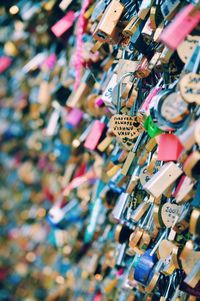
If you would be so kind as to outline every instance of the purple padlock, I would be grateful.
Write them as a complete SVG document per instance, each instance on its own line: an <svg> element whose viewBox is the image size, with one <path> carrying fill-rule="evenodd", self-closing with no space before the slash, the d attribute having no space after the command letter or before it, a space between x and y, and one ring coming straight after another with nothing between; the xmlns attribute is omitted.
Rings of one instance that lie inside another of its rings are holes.
<svg viewBox="0 0 200 301"><path fill-rule="evenodd" d="M73 128L74 128L79 124L82 119L84 112L77 108L73 108L69 113L67 116L66 123L67 121L67 124Z"/></svg>
<svg viewBox="0 0 200 301"><path fill-rule="evenodd" d="M103 99L101 98L97 98L95 101L95 105L98 107L102 107L104 104Z"/></svg>

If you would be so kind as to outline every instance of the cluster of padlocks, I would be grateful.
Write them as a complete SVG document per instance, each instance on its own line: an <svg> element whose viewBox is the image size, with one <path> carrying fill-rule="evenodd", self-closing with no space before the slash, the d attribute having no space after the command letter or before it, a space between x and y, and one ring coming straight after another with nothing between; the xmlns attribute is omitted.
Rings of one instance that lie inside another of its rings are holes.
<svg viewBox="0 0 200 301"><path fill-rule="evenodd" d="M58 287L47 285L49 292L46 298L32 300L115 301L165 301L197 301L200 296L200 156L200 5L199 1L179 0L71 0L25 1L8 1L0 6L0 67L1 147L0 160L3 171L1 193L3 202L11 202L12 195L19 194L15 203L26 202L21 220L27 225L33 217L41 226L34 231L34 243L31 247L20 240L20 245L27 251L29 264L36 260L38 243L44 242L51 230L58 262L66 259L68 267L61 277L56 273ZM17 239L21 234L8 228L9 239ZM0 215L13 209L14 204L4 205ZM1 224L5 224L5 217L0 216ZM26 237L28 228L22 228ZM44 268L43 272L47 274L49 270Z"/></svg>

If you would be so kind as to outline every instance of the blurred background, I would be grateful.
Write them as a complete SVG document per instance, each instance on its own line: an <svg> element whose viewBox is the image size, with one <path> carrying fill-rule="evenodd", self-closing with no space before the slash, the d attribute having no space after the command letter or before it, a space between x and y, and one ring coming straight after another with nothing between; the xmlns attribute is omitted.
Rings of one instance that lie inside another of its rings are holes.
<svg viewBox="0 0 200 301"><path fill-rule="evenodd" d="M93 165L94 160L90 154L83 152L76 137L80 136L80 130L68 119L69 109L65 105L67 98L72 91L75 78L75 68L73 64L73 57L76 53L76 35L74 21L81 8L81 1L33 1L29 0L17 1L0 1L0 157L0 199L1 203L0 216L0 301L79 300L92 300L97 289L95 283L82 274L79 264L81 256L87 249L87 243L83 244L83 231L88 221L88 203L93 180L88 181L85 185L76 188L75 192L67 192L65 198L61 193L69 181L69 173L73 174L73 178L81 177ZM71 11L68 16L69 24L58 33L52 30L52 26ZM87 128L90 120L87 115L82 121L82 127ZM90 45L89 35L86 30L84 37L85 45ZM64 208L65 216L63 221L63 212L57 208ZM85 63L89 58L85 49ZM70 206L65 208L67 200L70 200ZM81 120L82 112L78 112Z"/></svg>

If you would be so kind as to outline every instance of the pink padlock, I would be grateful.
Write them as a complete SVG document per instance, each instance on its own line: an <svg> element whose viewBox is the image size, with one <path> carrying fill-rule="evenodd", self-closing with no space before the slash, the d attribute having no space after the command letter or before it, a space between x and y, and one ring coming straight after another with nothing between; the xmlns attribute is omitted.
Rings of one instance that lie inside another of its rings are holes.
<svg viewBox="0 0 200 301"><path fill-rule="evenodd" d="M84 145L84 147L90 150L95 150L98 144L106 126L107 125L103 122L99 120L95 120L95 121L89 133L89 134L86 139Z"/></svg>
<svg viewBox="0 0 200 301"><path fill-rule="evenodd" d="M47 57L44 61L41 66L43 67L44 66L48 68L49 69L53 69L55 65L57 58L55 54L53 53Z"/></svg>
<svg viewBox="0 0 200 301"><path fill-rule="evenodd" d="M95 101L95 105L98 107L102 107L104 104L104 102L102 98L97 98Z"/></svg>
<svg viewBox="0 0 200 301"><path fill-rule="evenodd" d="M177 186L176 187L176 188L172 195L174 196L172 197L176 197L176 196L182 185L186 177L186 175L182 175Z"/></svg>
<svg viewBox="0 0 200 301"><path fill-rule="evenodd" d="M101 301L102 300L102 296L101 292L97 292L99 293L96 293L92 301Z"/></svg>
<svg viewBox="0 0 200 301"><path fill-rule="evenodd" d="M177 161L180 155L183 150L184 149L179 140L174 134L170 134L166 133L168 134L162 134L159 136L158 147L158 160L166 162L167 161Z"/></svg>
<svg viewBox="0 0 200 301"><path fill-rule="evenodd" d="M67 121L67 125L68 124L74 128L79 124L83 117L83 113L84 114L82 110L81 112L81 110L77 108L73 108L67 116L66 123Z"/></svg>
<svg viewBox="0 0 200 301"><path fill-rule="evenodd" d="M177 204L182 203L191 199L194 194L193 188L196 182L195 180L190 177L186 176L187 175L182 175L175 190L172 195L176 200L176 202Z"/></svg>
<svg viewBox="0 0 200 301"><path fill-rule="evenodd" d="M154 87L149 93L142 104L139 110L139 112L145 112L148 116L149 114L149 107L154 96L155 96L159 93L158 92L162 90L162 87Z"/></svg>
<svg viewBox="0 0 200 301"><path fill-rule="evenodd" d="M2 56L1 58L0 56L0 73L4 72L11 64L12 60L11 58L6 56Z"/></svg>
<svg viewBox="0 0 200 301"><path fill-rule="evenodd" d="M67 14L51 27L52 32L58 37L60 37L72 26L75 19L75 12L71 10L67 13Z"/></svg>
<svg viewBox="0 0 200 301"><path fill-rule="evenodd" d="M171 49L176 50L186 37L187 35L191 33L193 29L197 26L200 21L200 11L198 10L195 11L195 6L192 4L188 4L190 5L185 6L176 16L172 22L165 28L160 37L160 41L164 43L166 45Z"/></svg>

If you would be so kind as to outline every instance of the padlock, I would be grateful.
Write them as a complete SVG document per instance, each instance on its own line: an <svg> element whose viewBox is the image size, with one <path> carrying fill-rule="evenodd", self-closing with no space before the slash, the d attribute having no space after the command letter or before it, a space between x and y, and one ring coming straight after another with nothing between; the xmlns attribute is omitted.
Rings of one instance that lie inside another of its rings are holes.
<svg viewBox="0 0 200 301"><path fill-rule="evenodd" d="M12 59L10 57L6 56L1 56L0 59L0 65L1 65L0 69L0 73L2 73L11 65Z"/></svg>
<svg viewBox="0 0 200 301"><path fill-rule="evenodd" d="M142 202L144 203L139 204L131 216L131 218L134 222L138 222L148 209L150 206L151 205L147 202Z"/></svg>
<svg viewBox="0 0 200 301"><path fill-rule="evenodd" d="M131 229L127 226L119 224L118 224L115 230L115 238L116 242L121 244L126 243L129 239L130 236L132 232L132 229Z"/></svg>
<svg viewBox="0 0 200 301"><path fill-rule="evenodd" d="M66 187L69 183L75 170L76 166L74 163L69 164L71 163L69 163L66 167L64 175L62 181L62 188Z"/></svg>
<svg viewBox="0 0 200 301"><path fill-rule="evenodd" d="M142 131L143 128L141 122L141 118L138 116L130 116L126 114L120 114L121 108L121 85L124 78L131 75L133 73L125 73L120 80L118 84L117 97L117 114L111 117L110 123L110 127L113 133L121 140L125 139L126 140L132 140L138 137Z"/></svg>
<svg viewBox="0 0 200 301"><path fill-rule="evenodd" d="M59 38L60 37L68 30L71 28L75 19L75 12L71 10L67 12L67 14L52 26L51 29L55 36Z"/></svg>
<svg viewBox="0 0 200 301"><path fill-rule="evenodd" d="M178 167L175 163L171 162L170 162L163 165L156 174L154 174L150 180L144 185L144 188L145 190L156 198L160 197L164 192L183 172L180 167Z"/></svg>
<svg viewBox="0 0 200 301"><path fill-rule="evenodd" d="M146 22L144 27L143 28L141 32L143 36L145 39L146 40L151 40L151 38L153 34L154 30L153 32L153 29L151 25L151 22L150 17L149 17Z"/></svg>
<svg viewBox="0 0 200 301"><path fill-rule="evenodd" d="M115 165L116 164L112 165L110 169L106 170L108 171L106 172L108 177L112 178L117 175L117 177L119 176L119 172L121 168L121 164ZM115 177L114 181L116 181L117 178Z"/></svg>
<svg viewBox="0 0 200 301"><path fill-rule="evenodd" d="M143 20L145 19L151 7L152 1L150 0L147 1L143 0L140 5L138 13L138 17Z"/></svg>
<svg viewBox="0 0 200 301"><path fill-rule="evenodd" d="M124 259L126 250L126 245L124 242L122 245L121 243L118 247L116 258L115 266L118 268L126 266L125 265Z"/></svg>
<svg viewBox="0 0 200 301"><path fill-rule="evenodd" d="M185 67L186 70L190 69L188 74L182 76L180 80L179 86L180 88L180 92L184 100L188 103L195 103L199 104L199 96L198 98L199 90L199 75L198 73L200 61L200 56L198 52L199 48L199 43L195 48L191 57L188 61L187 65Z"/></svg>
<svg viewBox="0 0 200 301"><path fill-rule="evenodd" d="M143 231L143 229L139 227L136 227L136 228L130 236L129 239L129 246L135 253L135 248L139 243L142 237Z"/></svg>
<svg viewBox="0 0 200 301"><path fill-rule="evenodd" d="M107 85L104 90L103 94L101 96L102 99L105 104L109 109L112 112L110 113L115 113L116 111L116 110L112 102L112 94L113 90L117 83L117 75L114 71L113 74L111 73L112 76L111 77Z"/></svg>
<svg viewBox="0 0 200 301"><path fill-rule="evenodd" d="M162 21L157 27L154 34L153 39L154 42L159 42L159 40L164 28L164 21Z"/></svg>
<svg viewBox="0 0 200 301"><path fill-rule="evenodd" d="M139 180L139 178L140 166L136 167L132 175L127 187L127 193L131 194L136 186Z"/></svg>
<svg viewBox="0 0 200 301"><path fill-rule="evenodd" d="M180 180L176 188L176 189L173 194L173 197L175 197L176 201L177 204L181 204L190 200L194 195L193 186L194 188L195 182L195 181L188 177L184 175L183 175Z"/></svg>
<svg viewBox="0 0 200 301"><path fill-rule="evenodd" d="M138 63L139 62L134 60L134 61L123 58L121 59L119 59L117 69L117 80L118 82L125 73L134 72L136 70ZM130 79L131 83L132 82L132 78L130 75L130 78L126 77L124 78L123 83L128 83ZM124 94L123 96L124 92L122 88L122 97L125 98L127 97Z"/></svg>
<svg viewBox="0 0 200 301"><path fill-rule="evenodd" d="M160 8L159 2L157 1L151 6L150 13L150 17L151 25L154 30L156 30L159 24L162 22L163 18Z"/></svg>
<svg viewBox="0 0 200 301"><path fill-rule="evenodd" d="M186 64L191 57L193 52L194 52L195 47L198 45L199 41L199 36L187 35L187 36L183 42L181 43L177 49L177 52L181 60ZM185 70L185 67L184 68Z"/></svg>
<svg viewBox="0 0 200 301"><path fill-rule="evenodd" d="M178 7L181 3L181 1L180 0L172 1L170 0L166 2L163 2L160 9L161 9L161 12L165 20L170 20L174 15L175 14Z"/></svg>
<svg viewBox="0 0 200 301"><path fill-rule="evenodd" d="M104 1L100 0L102 1L100 1L97 3L96 4L94 8L94 10L91 17L91 21L94 22L96 20L98 20L99 21L102 15L106 8L108 3Z"/></svg>
<svg viewBox="0 0 200 301"><path fill-rule="evenodd" d="M91 210L89 222L87 225L87 226L86 230L84 234L84 242L87 243L91 241L95 232L98 219L100 213L102 208L102 200L100 197L100 193L104 186L104 183L100 180L99 179L96 183L96 185L94 191L94 199Z"/></svg>
<svg viewBox="0 0 200 301"><path fill-rule="evenodd" d="M71 221L75 222L78 218L79 221L79 216L81 212L81 208L78 205L78 200L76 199L74 199L68 202L65 206L61 208L57 202L49 211L47 219L52 226L57 227L62 229L66 227L69 222Z"/></svg>
<svg viewBox="0 0 200 301"><path fill-rule="evenodd" d="M36 70L44 61L47 57L47 53L43 52L39 53L32 58L28 63L23 66L22 71L22 72L26 74L27 73L31 71L32 70Z"/></svg>
<svg viewBox="0 0 200 301"><path fill-rule="evenodd" d="M148 156L147 166L143 169L143 173L145 176L145 178L143 178L144 182L145 183L141 185L143 185L148 181L152 174L154 174L159 168L159 166L156 166L158 156L157 149L155 149L157 150L153 153L150 152ZM142 183L142 179L140 179L141 181Z"/></svg>
<svg viewBox="0 0 200 301"><path fill-rule="evenodd" d="M38 94L38 102L43 105L48 105L50 101L51 97L50 92L50 85L48 81L47 80L43 80L40 85L39 91Z"/></svg>
<svg viewBox="0 0 200 301"><path fill-rule="evenodd" d="M163 79L161 78L157 84L150 92L145 99L140 108L139 111L142 112L148 113L149 112L148 108L149 110L149 104L150 106L152 99L153 101L153 97L157 95L162 88L160 86L161 82L162 84Z"/></svg>
<svg viewBox="0 0 200 301"><path fill-rule="evenodd" d="M142 227L144 231L143 230L142 236L140 240L139 246L139 250L144 251L146 250L149 245L151 241L151 239L154 239L157 234L157 233L155 234L153 215L153 207L154 207L151 203L150 209L149 207L148 212L146 216L145 215L145 220L148 216L148 219L146 223L142 222Z"/></svg>
<svg viewBox="0 0 200 301"><path fill-rule="evenodd" d="M190 274L190 273L195 265L199 262L200 258L200 252L194 250L194 246L195 242L188 240L184 246L184 247L181 252L179 256L180 261L181 259L182 268L187 275Z"/></svg>
<svg viewBox="0 0 200 301"><path fill-rule="evenodd" d="M107 135L104 140L102 140L100 144L98 144L97 148L100 152L104 152L111 144L114 139L112 136Z"/></svg>
<svg viewBox="0 0 200 301"><path fill-rule="evenodd" d="M159 61L164 64L170 63L169 62L170 60L174 52L174 51L165 46L160 56Z"/></svg>
<svg viewBox="0 0 200 301"><path fill-rule="evenodd" d="M70 4L71 4L72 0L62 0L59 5L60 8L64 11L67 9Z"/></svg>
<svg viewBox="0 0 200 301"><path fill-rule="evenodd" d="M145 57L144 56L137 68L135 75L139 78L143 78L148 77L151 71L150 72L149 66L149 62L147 58Z"/></svg>
<svg viewBox="0 0 200 301"><path fill-rule="evenodd" d="M51 115L46 129L45 133L47 136L51 136L55 135L56 131L57 131L58 123L60 117L61 111L61 107L58 102L54 102L53 104L54 108L54 110Z"/></svg>
<svg viewBox="0 0 200 301"><path fill-rule="evenodd" d="M180 155L183 150L183 148L177 137L173 134L162 134L159 136L158 145L158 160L166 162L167 161L177 161Z"/></svg>
<svg viewBox="0 0 200 301"><path fill-rule="evenodd" d="M200 46L198 41L196 46L195 44L195 47L191 47L192 49L191 55L188 58L184 67L184 73L188 73L193 71L194 68L195 72L198 67L199 61L199 52Z"/></svg>
<svg viewBox="0 0 200 301"><path fill-rule="evenodd" d="M137 88L138 81L136 81L132 87L130 93L128 95L128 99L126 103L126 107L131 109L136 101L138 96L138 86Z"/></svg>
<svg viewBox="0 0 200 301"><path fill-rule="evenodd" d="M186 283L193 288L197 287L196 286L200 281L200 261L198 261L196 265L193 267L191 271L184 280L185 284Z"/></svg>
<svg viewBox="0 0 200 301"><path fill-rule="evenodd" d="M140 144L144 136L144 133L141 133L137 139L137 140L134 145L132 150L129 152L127 157L124 163L121 171L122 175L127 175L128 172L135 157L135 155Z"/></svg>
<svg viewBox="0 0 200 301"><path fill-rule="evenodd" d="M136 31L142 22L141 19L138 18L137 15L134 15L130 21L123 30L122 33L123 35L127 37L131 37L134 33L135 34Z"/></svg>
<svg viewBox="0 0 200 301"><path fill-rule="evenodd" d="M82 103L86 98L86 97L92 88L95 82L94 76L90 70L86 70L88 71L85 71L84 76L83 76L80 84L77 90L74 90L70 95L67 100L67 105L72 108L76 107L80 107Z"/></svg>
<svg viewBox="0 0 200 301"><path fill-rule="evenodd" d="M144 241L142 241L143 235L144 237L146 233L145 232L150 230L152 219L151 221L152 208L153 208L151 204L146 203L145 206L142 207L142 209L140 205L139 211L136 207L136 216L134 211L133 214L131 217L131 219L136 220L138 220L138 217L142 216L145 212L146 211L147 212L144 218L142 218L144 219L139 221L138 225L134 231L131 235L129 239L129 246L137 253L142 254L143 249L136 250L137 246L139 247L141 242L142 243L144 244ZM150 236L148 235L147 239L149 244L149 242Z"/></svg>
<svg viewBox="0 0 200 301"><path fill-rule="evenodd" d="M94 151L96 149L99 142L106 128L106 125L103 117L102 121L98 120L96 120L92 126L92 127L84 143L84 147L90 150Z"/></svg>
<svg viewBox="0 0 200 301"><path fill-rule="evenodd" d="M200 155L199 151L193 151L186 160L183 167L183 170L187 176L191 177L198 180L200 176L199 173L199 171Z"/></svg>
<svg viewBox="0 0 200 301"><path fill-rule="evenodd" d="M171 274L173 275L169 276L169 281L164 293L164 296L161 296L160 301L164 301L168 300L170 293L170 289L173 284L174 280L174 278L175 274Z"/></svg>
<svg viewBox="0 0 200 301"><path fill-rule="evenodd" d="M58 101L60 105L65 106L66 102L67 101L69 96L70 96L71 90L67 87L63 86L65 85L59 84L58 84L54 90L52 92L54 98Z"/></svg>
<svg viewBox="0 0 200 301"><path fill-rule="evenodd" d="M181 211L182 207L176 204L168 202L167 202L161 206L161 211L160 209L162 224L167 228L173 228L173 227L176 223L177 222L180 215L181 215Z"/></svg>
<svg viewBox="0 0 200 301"><path fill-rule="evenodd" d="M164 261L168 259L172 254L173 253L173 249L175 246L172 242L166 239L165 239L161 241L159 246L158 251L159 258L163 260Z"/></svg>
<svg viewBox="0 0 200 301"><path fill-rule="evenodd" d="M194 236L195 235L199 236L200 234L199 228L200 220L200 210L196 208L192 211L190 218L190 223L189 228L190 234L191 232Z"/></svg>
<svg viewBox="0 0 200 301"><path fill-rule="evenodd" d="M105 42L113 44L117 44L120 40L121 36L120 37L120 32L121 30L118 23L121 16L124 10L124 6L117 0L113 0L110 4L106 9L93 35L95 39L101 42L105 43Z"/></svg>
<svg viewBox="0 0 200 301"><path fill-rule="evenodd" d="M125 210L127 203L129 195L130 194L124 193L122 193L119 198L115 206L112 211L112 216L115 220L120 221L123 216L123 214Z"/></svg>
<svg viewBox="0 0 200 301"><path fill-rule="evenodd" d="M152 138L153 138L158 135L164 132L153 122L153 121L151 117L152 116L148 116L145 121L144 123L144 127L147 131L149 136Z"/></svg>
<svg viewBox="0 0 200 301"><path fill-rule="evenodd" d="M170 90L160 91L154 99L154 106L150 108L150 113L157 125L162 129L167 131L171 131L181 126L186 119L189 113L188 106L183 100L180 94L169 89Z"/></svg>
<svg viewBox="0 0 200 301"><path fill-rule="evenodd" d="M156 253L155 253L157 249L159 246L160 241L166 236L166 232L164 231L160 236L155 245L152 249L147 250L139 259L137 264L135 268L134 275L134 279L136 280L145 286L149 284L148 283L151 279L150 280L152 272L152 271L154 267L158 260Z"/></svg>
<svg viewBox="0 0 200 301"><path fill-rule="evenodd" d="M198 120L191 124L190 124L186 130L178 135L179 140L186 150L190 150L195 143L198 143L199 131L200 124Z"/></svg>
<svg viewBox="0 0 200 301"><path fill-rule="evenodd" d="M200 283L197 284L195 288L192 288L192 287L188 285L182 280L182 282L180 284L180 290L190 295L189 297L189 301L191 300L192 301L197 301L199 299L200 295Z"/></svg>
<svg viewBox="0 0 200 301"><path fill-rule="evenodd" d="M197 8L197 10L196 10L194 5L192 4L188 4L190 5L185 6L176 16L172 22L166 28L163 32L160 37L160 41L164 43L170 48L176 50L177 48L185 38L188 34L190 34L193 29L197 26L200 19L200 13Z"/></svg>
<svg viewBox="0 0 200 301"><path fill-rule="evenodd" d="M76 128L81 121L83 117L83 111L77 108L72 108L72 109L68 114L66 119L67 125L71 127L72 128Z"/></svg>
<svg viewBox="0 0 200 301"><path fill-rule="evenodd" d="M132 51L135 49L136 49L140 52L146 56L144 57L151 59L151 56L152 58L154 52L151 46L150 46L146 43L144 38L142 34L141 35L142 29L143 29L145 25L145 21L141 21L140 19L140 21L136 21L136 25L137 25L135 32L132 36L130 40L129 47L130 51ZM142 65L143 68L143 70L146 65L144 61ZM139 22L139 26L138 27L138 22ZM147 71L146 72L147 74Z"/></svg>

